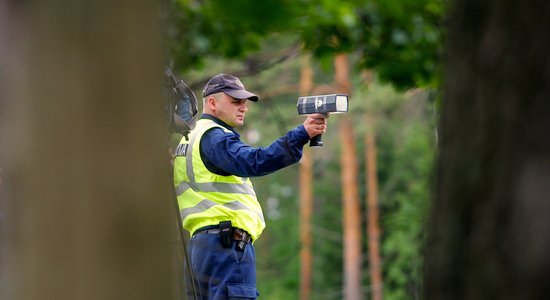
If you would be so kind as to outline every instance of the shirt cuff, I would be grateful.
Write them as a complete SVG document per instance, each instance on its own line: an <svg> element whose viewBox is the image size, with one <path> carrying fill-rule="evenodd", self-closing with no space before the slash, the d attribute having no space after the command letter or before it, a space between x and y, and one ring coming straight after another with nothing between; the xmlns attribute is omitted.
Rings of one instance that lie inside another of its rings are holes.
<svg viewBox="0 0 550 300"><path fill-rule="evenodd" d="M307 144L309 142L310 138L303 124L290 131L289 134L290 132L289 138L294 141L298 144L303 145Z"/></svg>

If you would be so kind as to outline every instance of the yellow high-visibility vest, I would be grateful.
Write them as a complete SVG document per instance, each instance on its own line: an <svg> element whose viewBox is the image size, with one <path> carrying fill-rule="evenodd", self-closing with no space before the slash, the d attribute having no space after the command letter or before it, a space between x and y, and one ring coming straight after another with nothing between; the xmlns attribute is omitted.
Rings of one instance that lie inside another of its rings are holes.
<svg viewBox="0 0 550 300"><path fill-rule="evenodd" d="M200 142L203 135L207 130L216 127L220 128L227 132L233 132L208 119L199 119L195 128L189 135L189 142L183 137L175 152L174 167L174 181L183 227L191 233L204 226L217 225L222 221L231 220L232 226L243 229L249 233L254 241L259 237L265 227L265 222L260 204L257 199L252 183L249 178L245 178L233 175L226 176L218 175L209 171L202 160L200 153Z"/></svg>

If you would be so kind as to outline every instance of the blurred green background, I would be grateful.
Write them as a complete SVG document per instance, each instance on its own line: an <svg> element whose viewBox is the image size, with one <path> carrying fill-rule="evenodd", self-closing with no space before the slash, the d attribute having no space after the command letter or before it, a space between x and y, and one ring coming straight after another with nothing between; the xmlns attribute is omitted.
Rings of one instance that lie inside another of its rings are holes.
<svg viewBox="0 0 550 300"><path fill-rule="evenodd" d="M334 55L345 52L350 66L350 106L348 117L352 119L358 167L357 181L362 233L361 285L359 293L366 297L372 290L369 268L367 235L365 137L368 130L376 130L382 271L383 281L383 295L385 299L418 299L420 295L424 239L437 137L439 58L443 35L440 25L444 9L442 1L285 1L270 0L252 4L248 1L172 1L169 6L170 24L166 39L170 48L170 56L179 76L193 88L200 101L202 85L217 72L238 75L248 89L260 95L262 101L250 104L244 128L239 129L244 141L254 146L266 146L292 128L300 124L305 117L296 114L296 102L300 94L299 84L302 58L309 54L315 86L326 85L334 91ZM258 264L258 286L263 299L298 299L300 295L300 227L299 164L267 176L253 179L266 218L267 228L256 244ZM343 223L341 169L340 157L351 154L342 153L339 126L341 115L333 115L329 120L329 130L324 136L325 146L311 151L314 160L313 189L314 206L312 221L313 254L311 299L343 299L343 279ZM367 117L374 120L374 128L367 126Z"/></svg>

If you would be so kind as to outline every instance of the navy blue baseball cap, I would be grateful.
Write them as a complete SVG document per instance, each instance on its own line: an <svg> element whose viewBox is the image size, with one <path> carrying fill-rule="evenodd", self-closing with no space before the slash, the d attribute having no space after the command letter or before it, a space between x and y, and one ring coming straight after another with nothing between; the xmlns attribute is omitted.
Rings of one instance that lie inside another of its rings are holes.
<svg viewBox="0 0 550 300"><path fill-rule="evenodd" d="M213 77L208 81L203 90L203 97L219 92L223 92L232 97L236 99L247 99L256 102L260 99L257 95L250 92L246 90L240 79L232 75L226 74L218 74Z"/></svg>

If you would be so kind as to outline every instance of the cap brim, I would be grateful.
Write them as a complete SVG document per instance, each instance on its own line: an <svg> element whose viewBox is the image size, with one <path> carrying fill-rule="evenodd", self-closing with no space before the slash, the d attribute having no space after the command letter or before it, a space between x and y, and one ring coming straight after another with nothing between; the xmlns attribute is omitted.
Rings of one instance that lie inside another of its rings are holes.
<svg viewBox="0 0 550 300"><path fill-rule="evenodd" d="M259 100L259 97L256 95L252 93L245 90L228 90L223 92L225 93L232 97L236 99L247 99L251 101L256 102Z"/></svg>

